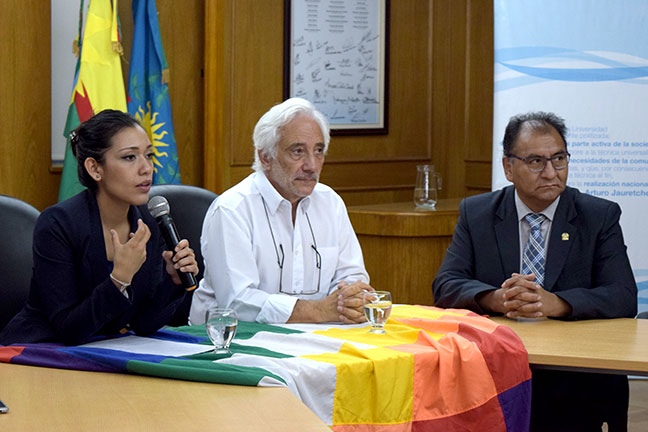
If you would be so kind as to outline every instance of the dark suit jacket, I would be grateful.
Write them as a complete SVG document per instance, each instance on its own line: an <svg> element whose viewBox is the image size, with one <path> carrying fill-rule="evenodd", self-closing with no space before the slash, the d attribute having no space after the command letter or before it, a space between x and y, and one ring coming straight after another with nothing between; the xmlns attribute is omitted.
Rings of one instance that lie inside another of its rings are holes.
<svg viewBox="0 0 648 432"><path fill-rule="evenodd" d="M147 258L132 280L129 300L116 288L109 276L112 270L112 263L107 260L99 211L94 193L84 191L68 200L47 209L40 216L35 227L33 248L34 266L30 291L26 306L13 318L0 335L0 344L23 343L51 341L78 344L86 342L95 335L118 334L120 330L128 326L138 334L152 333L167 323L184 296L185 290L174 284L166 272L162 252L166 248L156 223L145 207L131 207L128 215L132 233L137 229L137 220L141 218L151 230L151 237L147 244Z"/></svg>
<svg viewBox="0 0 648 432"><path fill-rule="evenodd" d="M572 306L572 313L567 319L634 317L637 312L637 288L628 259L619 221L621 210L616 203L581 193L576 189L567 187L561 196L552 224L546 262L545 289L558 295ZM520 273L520 260L518 220L514 197L514 187L510 186L501 190L464 199L460 206L460 214L451 244L433 285L436 306L465 308L484 314L474 297L481 292L498 288L514 272Z"/></svg>

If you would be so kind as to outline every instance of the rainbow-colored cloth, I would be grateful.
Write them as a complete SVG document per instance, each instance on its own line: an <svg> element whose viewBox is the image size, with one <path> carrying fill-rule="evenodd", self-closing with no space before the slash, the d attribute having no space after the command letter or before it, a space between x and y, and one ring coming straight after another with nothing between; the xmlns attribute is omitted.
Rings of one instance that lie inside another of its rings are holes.
<svg viewBox="0 0 648 432"><path fill-rule="evenodd" d="M469 311L420 306L401 305L393 307L384 335L370 334L367 327L323 324L273 325L240 322L231 349L232 355L217 355L210 352L181 356L140 353L89 346L68 347L49 343L0 346L0 361L22 364L84 370L131 373L162 377L229 384L265 386L286 386L336 432L377 431L528 431L531 399L531 377L527 353L520 339L508 328ZM185 344L210 344L203 325L163 329L150 337L153 342Z"/></svg>

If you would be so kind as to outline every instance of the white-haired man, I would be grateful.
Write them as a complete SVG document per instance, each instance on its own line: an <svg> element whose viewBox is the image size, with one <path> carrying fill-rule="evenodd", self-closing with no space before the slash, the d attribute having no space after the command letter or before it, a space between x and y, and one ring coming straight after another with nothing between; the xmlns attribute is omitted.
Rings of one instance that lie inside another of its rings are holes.
<svg viewBox="0 0 648 432"><path fill-rule="evenodd" d="M207 309L216 305L235 309L240 320L267 323L303 322L332 322L357 323L365 321L362 305L362 290L371 290L360 246L351 225L342 199L329 187L318 182L330 139L327 119L304 99L292 98L273 107L263 115L255 127L253 136L255 151L254 173L218 197L207 212L201 238L202 251L205 262L205 275L193 297L190 320L194 324L204 323Z"/></svg>

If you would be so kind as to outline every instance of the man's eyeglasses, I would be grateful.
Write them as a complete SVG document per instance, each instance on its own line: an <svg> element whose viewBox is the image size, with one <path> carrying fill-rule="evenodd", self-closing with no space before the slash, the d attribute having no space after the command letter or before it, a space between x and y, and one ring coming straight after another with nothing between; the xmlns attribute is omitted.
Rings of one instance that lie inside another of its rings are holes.
<svg viewBox="0 0 648 432"><path fill-rule="evenodd" d="M555 170L560 170L564 169L568 166L570 158L570 154L567 152L554 155L550 158L547 158L539 156L531 156L524 158L511 154L507 154L506 157L513 158L523 161L531 172L537 173L544 170L548 161L550 160Z"/></svg>
<svg viewBox="0 0 648 432"><path fill-rule="evenodd" d="M283 247L281 243L277 246L272 227L270 223L267 206L264 198L262 197L265 212L275 251L280 272L279 283L279 292L284 294L293 295L312 295L318 293L320 289L321 275L321 269L322 259L318 250L311 223L307 212L305 212L306 217L312 237L313 243L311 246L314 252L315 258L315 265L318 271L317 288L309 291L304 291L296 293L294 292L285 292L282 287L283 271L284 259L285 257ZM279 252L281 252L281 257L279 253Z"/></svg>

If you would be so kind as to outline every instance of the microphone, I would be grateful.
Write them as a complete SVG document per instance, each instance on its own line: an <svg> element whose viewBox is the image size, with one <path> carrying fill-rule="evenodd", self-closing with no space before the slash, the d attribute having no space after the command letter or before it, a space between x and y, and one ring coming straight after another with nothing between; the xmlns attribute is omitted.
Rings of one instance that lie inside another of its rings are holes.
<svg viewBox="0 0 648 432"><path fill-rule="evenodd" d="M148 209L150 213L156 220L163 237L169 250L174 251L180 240L176 227L170 215L170 207L167 199L162 196L153 196L148 203ZM189 272L181 272L178 268L177 272L181 280L183 287L188 291L194 290L197 286L197 282L193 273Z"/></svg>

